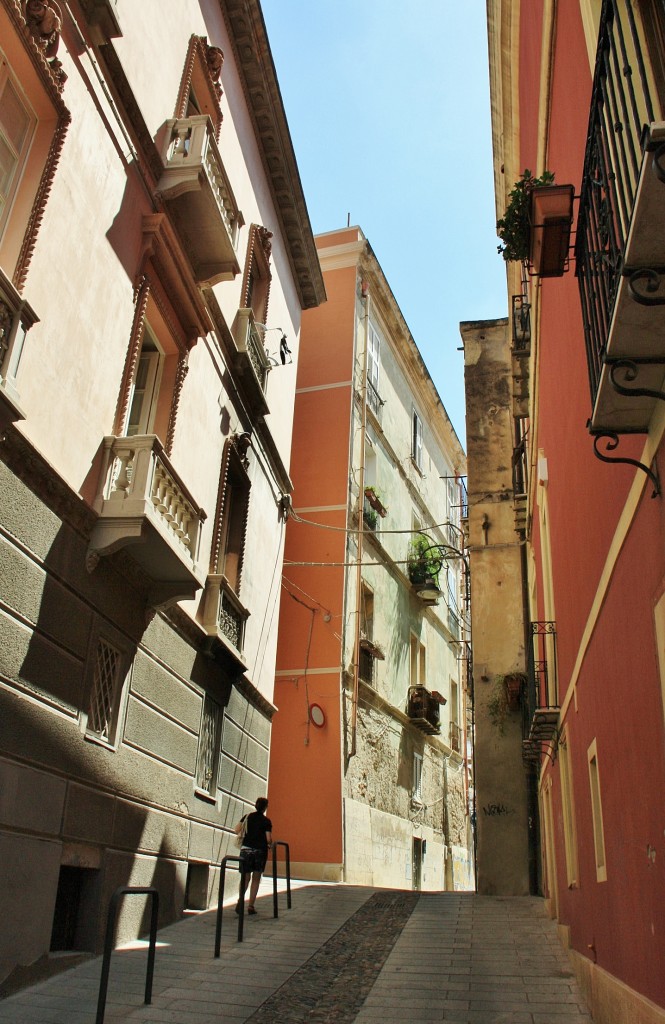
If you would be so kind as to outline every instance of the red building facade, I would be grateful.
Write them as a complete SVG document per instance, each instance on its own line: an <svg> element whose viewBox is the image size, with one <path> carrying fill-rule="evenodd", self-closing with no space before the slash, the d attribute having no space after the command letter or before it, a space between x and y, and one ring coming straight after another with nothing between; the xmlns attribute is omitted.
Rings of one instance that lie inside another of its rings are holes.
<svg viewBox="0 0 665 1024"><path fill-rule="evenodd" d="M665 899L665 547L663 502L665 393L665 6L661 0L578 0L559 3L488 0L497 218L503 218L514 185L525 170L554 173L555 185L572 184L573 204L556 222L539 214L539 190L530 194L529 252L507 265L513 353L528 354L528 409L515 407L515 465L523 469L528 503L524 539L529 620L525 624L527 682L522 695L524 755L539 792L541 876L533 881L545 893L598 1021L665 1021L665 928L659 908ZM539 271L538 236L543 244L561 247L561 274ZM551 727L538 730L548 714Z"/></svg>

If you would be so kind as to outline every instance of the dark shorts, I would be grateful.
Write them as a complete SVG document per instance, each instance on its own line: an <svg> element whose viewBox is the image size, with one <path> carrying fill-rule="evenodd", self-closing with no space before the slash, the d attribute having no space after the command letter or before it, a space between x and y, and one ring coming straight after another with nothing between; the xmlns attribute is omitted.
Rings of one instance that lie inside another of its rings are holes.
<svg viewBox="0 0 665 1024"><path fill-rule="evenodd" d="M263 850L249 847L241 847L239 855L240 858L239 871L252 872L263 872L267 861L267 850Z"/></svg>

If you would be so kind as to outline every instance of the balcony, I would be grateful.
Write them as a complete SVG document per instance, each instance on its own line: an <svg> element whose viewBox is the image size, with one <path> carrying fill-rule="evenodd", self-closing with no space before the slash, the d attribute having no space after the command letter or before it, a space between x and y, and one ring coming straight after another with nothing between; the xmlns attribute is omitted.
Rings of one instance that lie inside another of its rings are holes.
<svg viewBox="0 0 665 1024"><path fill-rule="evenodd" d="M652 96L649 73L631 5L605 0L602 12L580 203L575 256L580 291L593 413L589 424L592 434L647 432L658 397L662 397L665 363L662 340L665 293L665 124Z"/></svg>
<svg viewBox="0 0 665 1024"><path fill-rule="evenodd" d="M422 732L429 735L439 735L441 730L440 715L440 704L442 700L438 694L436 696L423 686L411 686L408 691L407 714L412 724Z"/></svg>
<svg viewBox="0 0 665 1024"><path fill-rule="evenodd" d="M241 603L225 577L219 573L207 577L203 607L202 623L208 635L218 640L226 647L231 649L231 653L244 665L242 658L244 643L245 625L250 613Z"/></svg>
<svg viewBox="0 0 665 1024"><path fill-rule="evenodd" d="M168 459L158 438L153 435L138 435L133 437L105 437L103 445L100 490L93 506L99 517L92 533L88 555L88 568L93 569L101 557L128 546L131 556L151 583L149 600L154 606L192 597L204 582L197 563L202 525L207 515L195 502Z"/></svg>
<svg viewBox="0 0 665 1024"><path fill-rule="evenodd" d="M19 404L19 396L16 386L16 377L27 332L38 319L31 307L21 297L4 273L0 269L0 432L12 423L26 418Z"/></svg>
<svg viewBox="0 0 665 1024"><path fill-rule="evenodd" d="M236 202L219 153L211 120L201 115L167 121L166 139L162 155L164 170L156 190L167 204L185 245L197 282L210 284L233 279L239 272L236 250L238 232L244 221Z"/></svg>
<svg viewBox="0 0 665 1024"><path fill-rule="evenodd" d="M559 714L560 710L558 690L556 636L556 623L552 621L531 621L530 628L532 642L528 651L527 680L526 689L522 698L523 728L523 754L528 762L539 763L544 743L551 743L558 735Z"/></svg>
<svg viewBox="0 0 665 1024"><path fill-rule="evenodd" d="M385 403L379 394L376 388L368 376L366 392L367 407L372 413L380 425L382 417L382 408Z"/></svg>
<svg viewBox="0 0 665 1024"><path fill-rule="evenodd" d="M240 308L235 319L232 332L236 347L235 368L240 377L253 411L257 415L268 415L269 407L266 398L266 392L271 364L264 345L261 330L256 324L252 310L248 308Z"/></svg>

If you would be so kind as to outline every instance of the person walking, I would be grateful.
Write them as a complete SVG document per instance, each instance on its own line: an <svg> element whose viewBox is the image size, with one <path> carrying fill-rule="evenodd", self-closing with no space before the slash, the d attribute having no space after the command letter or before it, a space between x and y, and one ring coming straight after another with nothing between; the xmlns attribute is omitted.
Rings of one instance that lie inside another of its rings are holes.
<svg viewBox="0 0 665 1024"><path fill-rule="evenodd" d="M244 884L241 895L243 897L251 875L251 881L247 911L249 915L256 915L255 902L262 874L265 868L268 852L272 845L272 823L265 813L268 806L268 799L260 796L255 803L255 811L248 814L241 821L247 825L240 852L240 871L246 873L240 878ZM240 912L240 898L236 907L236 913Z"/></svg>

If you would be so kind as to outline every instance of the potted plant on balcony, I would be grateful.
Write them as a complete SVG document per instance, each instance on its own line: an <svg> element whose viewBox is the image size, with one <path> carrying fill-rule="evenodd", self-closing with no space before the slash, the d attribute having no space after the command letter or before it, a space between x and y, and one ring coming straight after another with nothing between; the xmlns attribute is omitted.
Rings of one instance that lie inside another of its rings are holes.
<svg viewBox="0 0 665 1024"><path fill-rule="evenodd" d="M372 508L384 519L387 515L388 511L382 496L376 487L370 485L365 487L364 491L365 497Z"/></svg>
<svg viewBox="0 0 665 1024"><path fill-rule="evenodd" d="M363 518L366 525L372 530L376 530L378 522L378 514L372 507L365 507L363 510Z"/></svg>
<svg viewBox="0 0 665 1024"><path fill-rule="evenodd" d="M515 261L522 262L528 260L530 255L531 229L530 217L531 207L531 194L535 188L554 185L554 174L544 170L542 177L534 177L529 169L525 169L521 177L515 184L509 196L509 201L504 217L496 221L497 232L503 243L498 246L498 251L506 261Z"/></svg>
<svg viewBox="0 0 665 1024"><path fill-rule="evenodd" d="M415 585L421 585L430 583L438 588L438 578L441 567L441 559L437 547L432 545L431 541L421 534L415 534L410 543L407 558L407 568L410 582Z"/></svg>

